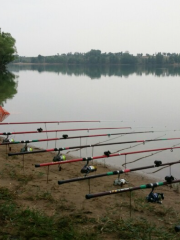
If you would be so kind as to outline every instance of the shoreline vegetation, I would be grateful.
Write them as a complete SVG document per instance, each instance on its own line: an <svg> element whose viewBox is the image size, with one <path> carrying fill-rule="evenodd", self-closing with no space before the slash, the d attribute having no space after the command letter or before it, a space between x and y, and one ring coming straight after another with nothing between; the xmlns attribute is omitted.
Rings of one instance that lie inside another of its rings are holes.
<svg viewBox="0 0 180 240"><path fill-rule="evenodd" d="M1 32L1 27L0 30L0 73L2 72L6 72L6 68L7 64L8 64L14 60L15 60L17 55L16 56L17 52L15 45L16 40L12 37L10 33Z"/></svg>
<svg viewBox="0 0 180 240"><path fill-rule="evenodd" d="M151 239L176 240L180 239L180 232L174 230L180 223L179 199L180 189L179 184L158 187L153 192L164 193L164 199L162 204L147 202L146 197L152 189L147 189L106 196L89 200L85 199L85 195L90 192L95 193L120 188L120 186L113 186L113 183L117 176L111 176L75 182L66 184L58 185L58 180L68 179L81 176L80 169L84 166L85 162L78 162L71 164L64 164L60 172L57 166L51 166L49 170L49 176L47 184L47 168L34 168L35 163L51 162L56 153L53 152L25 155L24 159L20 156L7 157L6 146L0 146L0 222L1 226L0 233L0 239L52 239L98 240L123 239L121 240L134 239L142 239L147 240ZM119 177L126 179L127 183L122 188L139 186L158 180L140 174L135 172L123 174ZM97 174L107 172L116 169L107 165L108 161L103 164L97 161L91 164L97 166ZM8 151L17 152L24 146L21 144L14 144ZM66 159L71 159L75 156L67 155Z"/></svg>
<svg viewBox="0 0 180 240"><path fill-rule="evenodd" d="M17 56L15 60L11 63L16 64L51 64L74 65L145 65L149 66L150 65L175 65L180 66L180 54L174 53L161 53L161 52L153 54L154 55L146 54L144 57L142 53L141 53L136 56L135 56L131 54L127 51L123 53L123 52L114 53L108 52L110 53L103 53L99 50L91 50L90 52L84 53L75 52L74 54L72 53L62 54L58 54L50 56L46 56L38 55L37 57L33 57Z"/></svg>
<svg viewBox="0 0 180 240"><path fill-rule="evenodd" d="M135 74L139 76L152 74L159 77L170 76L180 76L180 65L153 65L149 66L143 65L130 65L126 64L122 65L81 65L71 64L64 65L64 64L42 63L38 64L38 63L16 63L12 64L9 64L7 69L11 72L18 72L22 70L28 70L42 72L51 72L59 74L73 76L71 75L80 76L87 76L91 78L92 80L95 79L100 79L101 77L110 76L108 77L114 76L123 77L127 77L132 74Z"/></svg>

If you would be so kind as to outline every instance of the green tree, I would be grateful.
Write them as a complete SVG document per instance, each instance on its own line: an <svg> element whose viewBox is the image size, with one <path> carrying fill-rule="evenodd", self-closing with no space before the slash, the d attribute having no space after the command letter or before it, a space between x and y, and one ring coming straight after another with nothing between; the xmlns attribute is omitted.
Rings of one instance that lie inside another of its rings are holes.
<svg viewBox="0 0 180 240"><path fill-rule="evenodd" d="M13 61L16 57L17 51L16 52L15 42L16 42L14 38L12 37L10 33L6 33L2 32L1 34L1 28L0 30L0 69L1 71L5 69L7 64Z"/></svg>
<svg viewBox="0 0 180 240"><path fill-rule="evenodd" d="M156 64L163 64L164 58L162 54L160 53L159 52L156 56Z"/></svg>
<svg viewBox="0 0 180 240"><path fill-rule="evenodd" d="M17 86L18 82L16 80L16 76L8 71L2 71L4 72L0 72L0 106L3 106L7 99L12 99L17 92Z"/></svg>

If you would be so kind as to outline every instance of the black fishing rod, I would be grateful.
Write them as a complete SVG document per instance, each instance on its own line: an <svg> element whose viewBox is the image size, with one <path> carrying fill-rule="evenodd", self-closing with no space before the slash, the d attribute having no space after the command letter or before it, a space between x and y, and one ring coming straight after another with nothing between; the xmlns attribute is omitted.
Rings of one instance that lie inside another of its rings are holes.
<svg viewBox="0 0 180 240"><path fill-rule="evenodd" d="M134 143L138 143L142 142L141 143L157 141L173 140L177 140L180 139L180 138L167 138L165 139L158 139L142 140L133 141L119 142L110 143L98 144L85 145L79 146L65 147L57 149L59 148L56 148L41 150L33 151L27 152L29 151L21 152L13 153L9 153L8 156L22 155L27 154L31 154L47 152L56 151L62 151L71 149L75 149L80 148L80 149L92 147L97 147L111 145L127 144Z"/></svg>
<svg viewBox="0 0 180 240"><path fill-rule="evenodd" d="M155 162L154 160L154 165L152 165L141 167L129 169L119 170L112 171L100 174L93 175L82 177L75 178L71 179L63 180L59 180L58 183L60 185L66 183L68 183L78 181L89 179L97 178L102 177L115 175L119 175L125 173L141 170L153 168L163 166L171 166L171 165L180 163L180 160L178 161L166 163L162 164L162 162L158 160L156 160Z"/></svg>
<svg viewBox="0 0 180 240"><path fill-rule="evenodd" d="M104 196L114 194L123 193L121 192L135 191L135 190L151 188L154 189L156 187L180 182L180 179L176 180L171 176L172 177L165 177L166 181L162 182L150 183L142 185L136 187L132 187L121 189L112 190L108 191L102 192L91 194L87 194L86 193L85 198L88 199Z"/></svg>

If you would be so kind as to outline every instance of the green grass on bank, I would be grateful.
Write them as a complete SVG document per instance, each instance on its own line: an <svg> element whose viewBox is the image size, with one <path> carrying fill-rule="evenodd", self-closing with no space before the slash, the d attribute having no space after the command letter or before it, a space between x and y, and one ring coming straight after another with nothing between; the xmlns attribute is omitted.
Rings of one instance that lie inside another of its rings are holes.
<svg viewBox="0 0 180 240"><path fill-rule="evenodd" d="M50 217L39 211L30 210L29 208L24 209L16 203L16 195L6 188L0 188L0 239L22 240L27 239L35 240L39 239L66 240L73 239L77 240L112 239L119 239L152 240L156 239L169 240L169 239L173 240L180 239L180 233L175 232L173 223L166 227L160 227L144 218L130 218L125 220L121 218L113 217L113 215L108 215L97 219L89 217L82 213L78 212L73 212L73 214L61 216L57 209L53 217ZM177 224L180 223L180 219L177 218ZM169 217L165 213L164 218ZM158 217L155 213L154 218Z"/></svg>

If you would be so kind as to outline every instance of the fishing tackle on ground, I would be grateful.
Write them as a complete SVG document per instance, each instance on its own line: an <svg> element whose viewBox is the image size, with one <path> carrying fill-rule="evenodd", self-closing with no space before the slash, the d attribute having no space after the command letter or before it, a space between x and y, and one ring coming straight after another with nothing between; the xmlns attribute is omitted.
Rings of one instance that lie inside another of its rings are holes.
<svg viewBox="0 0 180 240"><path fill-rule="evenodd" d="M153 186L152 190L146 198L147 201L153 203L157 203L162 204L162 200L164 199L164 194L162 193L154 193L154 188Z"/></svg>
<svg viewBox="0 0 180 240"><path fill-rule="evenodd" d="M14 139L13 138L9 139L8 137L10 136L8 136L4 139L3 139L2 143L13 143L14 141Z"/></svg>
<svg viewBox="0 0 180 240"><path fill-rule="evenodd" d="M86 174L97 171L97 167L95 166L90 166L87 164L81 169L81 173L85 173Z"/></svg>
<svg viewBox="0 0 180 240"><path fill-rule="evenodd" d="M66 156L59 153L53 158L53 162L57 162L66 160Z"/></svg>
<svg viewBox="0 0 180 240"><path fill-rule="evenodd" d="M162 204L162 200L164 199L164 194L162 193L158 193L150 192L150 193L146 198L148 202L157 203Z"/></svg>
<svg viewBox="0 0 180 240"><path fill-rule="evenodd" d="M66 156L61 154L60 151L59 151L57 155L53 158L53 162L58 162L66 160ZM62 168L59 164L58 166L58 170L61 171Z"/></svg>
<svg viewBox="0 0 180 240"><path fill-rule="evenodd" d="M33 150L33 148L32 147L28 147L26 143L25 146L22 148L21 148L20 152L24 153L25 152L32 152Z"/></svg>
<svg viewBox="0 0 180 240"><path fill-rule="evenodd" d="M118 185L122 187L122 186L126 184L128 182L124 179L120 179L118 177L115 181L114 179L114 184L112 185L117 186Z"/></svg>
<svg viewBox="0 0 180 240"><path fill-rule="evenodd" d="M25 148L24 146L21 150L21 152L32 152L33 150L33 148L29 147Z"/></svg>

